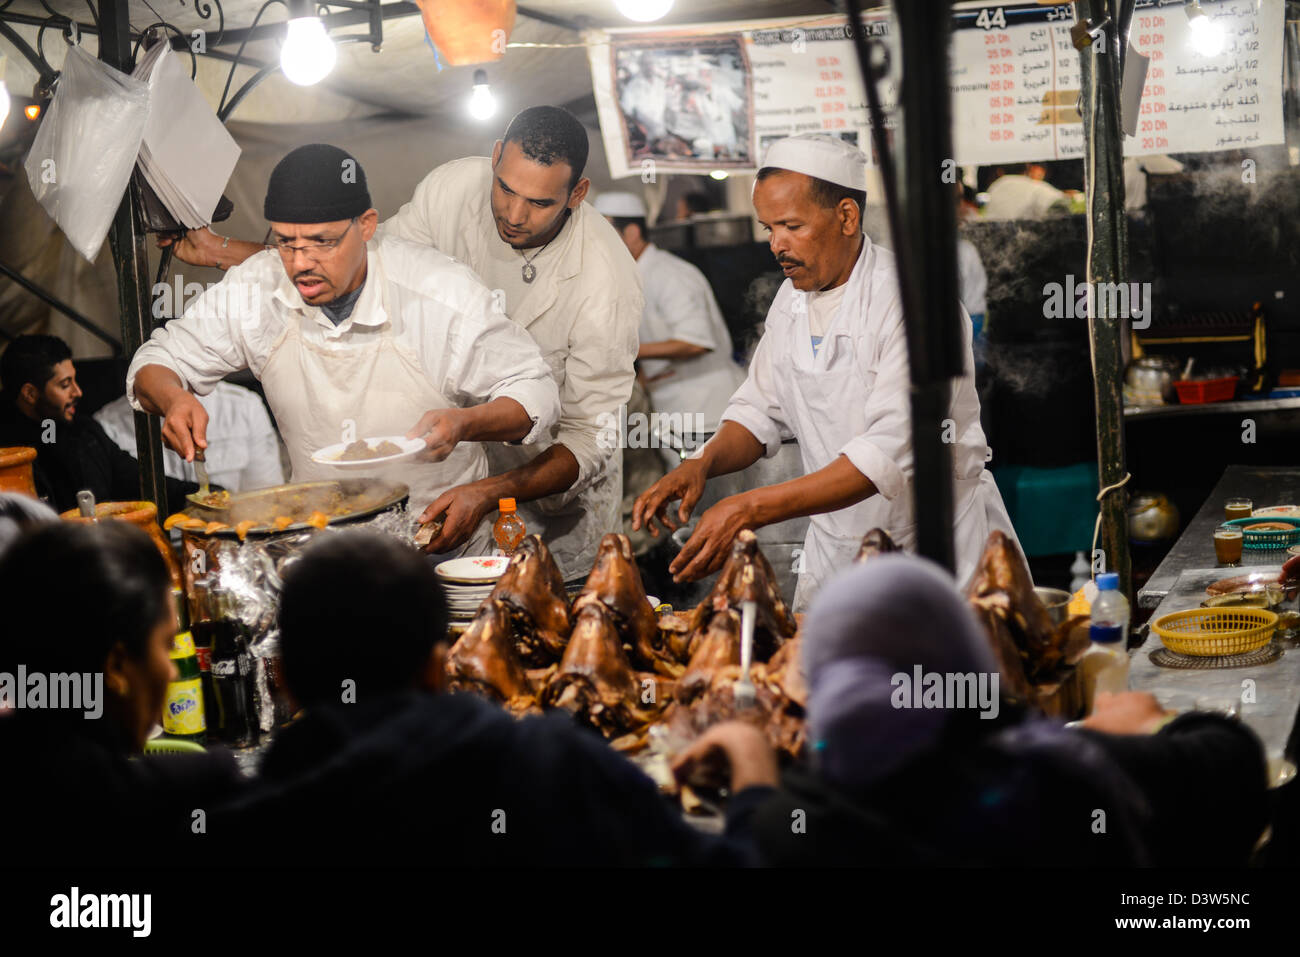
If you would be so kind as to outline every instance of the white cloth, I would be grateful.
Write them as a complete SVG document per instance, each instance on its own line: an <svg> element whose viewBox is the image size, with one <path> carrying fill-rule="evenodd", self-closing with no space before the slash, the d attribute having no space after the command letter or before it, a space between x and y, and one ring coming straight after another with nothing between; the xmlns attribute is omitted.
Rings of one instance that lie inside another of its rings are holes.
<svg viewBox="0 0 1300 957"><path fill-rule="evenodd" d="M666 376L650 383L648 390L654 411L671 416L682 414L683 431L694 431L695 415L702 415L703 431L714 432L732 394L744 379L744 371L732 360L733 342L704 273L690 263L649 243L636 261L643 283L645 306L640 327L641 343L676 339L711 350L701 355L685 359L649 359L640 361L646 377Z"/></svg>
<svg viewBox="0 0 1300 957"><path fill-rule="evenodd" d="M285 482L276 429L260 397L252 390L227 382L218 382L212 392L198 398L209 416L205 462L211 483L234 492L277 486ZM133 456L137 453L134 411L125 395L101 408L94 417L118 446ZM194 464L186 462L170 448L163 448L165 474L169 477L194 482L199 481Z"/></svg>
<svg viewBox="0 0 1300 957"><path fill-rule="evenodd" d="M135 355L128 370L127 394L133 408L140 409L134 390L135 375L146 363L169 367L193 393L207 395L224 375L246 367L261 381L289 452L295 481L364 475L310 462L313 451L349 438L405 433L427 409L472 405L507 396L519 402L535 422L524 443L535 443L553 425L559 412L556 391L533 341L495 308L491 295L470 270L432 249L391 237L370 241L364 289L349 318L336 327L319 308L308 306L292 284L276 251L267 250L230 269L224 279L207 290L180 318L157 330ZM411 486L410 507L421 510L448 488L487 475L483 445L463 442L446 460L437 464L407 460L375 473Z"/></svg>
<svg viewBox="0 0 1300 957"><path fill-rule="evenodd" d="M746 428L765 446L767 456L775 456L783 439L797 438L806 474L826 467L842 454L876 486L878 493L851 507L812 516L804 547L805 568L800 577L794 605L801 610L825 581L852 562L865 532L881 526L906 550L915 546L908 350L892 255L864 237L862 251L848 282L844 300L815 358L811 347L806 297L786 279L778 291L744 383L722 417ZM953 420L954 538L958 582L964 582L972 575L990 532L999 528L1014 539L1014 532L992 476L984 470L988 447L979 422L979 403L974 386L969 319L961 324L966 373L953 381L949 417Z"/></svg>
<svg viewBox="0 0 1300 957"><path fill-rule="evenodd" d="M987 311L987 275L977 248L969 239L958 237L959 298L970 315L984 315Z"/></svg>
<svg viewBox="0 0 1300 957"><path fill-rule="evenodd" d="M1125 184L1126 210L1135 211L1145 209L1147 204L1148 175L1167 175L1181 172L1184 168L1184 164L1166 155L1160 154L1152 154L1143 156L1126 157L1123 166Z"/></svg>
<svg viewBox="0 0 1300 957"><path fill-rule="evenodd" d="M816 292L808 294L808 298L810 333L813 338L822 339L835 317L844 299L848 286L846 282L830 290Z"/></svg>
<svg viewBox="0 0 1300 957"><path fill-rule="evenodd" d="M631 395L639 323L643 307L639 275L625 245L609 223L585 202L573 211L560 233L534 262L539 273L522 298L492 283L494 254L518 256L499 239L490 205L493 174L488 157L470 157L438 166L419 184L410 202L382 225L383 233L430 245L470 265L493 289L503 289L508 316L535 339L560 391L561 412L557 431L530 449L490 445L489 460L493 474L522 466L552 442L563 444L577 459L580 476L567 491L535 502L519 503L519 512L529 531L542 534L567 580L586 575L592 568L601 536L620 527L619 509L622 496L621 448L609 446L603 425L618 420L619 409Z"/></svg>
<svg viewBox="0 0 1300 957"><path fill-rule="evenodd" d="M1041 219L1058 210L1062 212L1068 211L1069 198L1065 193L1045 182L1020 174L1003 175L992 183L988 190L988 201L983 210L983 218L992 220Z"/></svg>
<svg viewBox="0 0 1300 957"><path fill-rule="evenodd" d="M772 167L800 173L856 190L866 191L866 155L853 144L829 134L805 133L781 139L769 146L759 167Z"/></svg>

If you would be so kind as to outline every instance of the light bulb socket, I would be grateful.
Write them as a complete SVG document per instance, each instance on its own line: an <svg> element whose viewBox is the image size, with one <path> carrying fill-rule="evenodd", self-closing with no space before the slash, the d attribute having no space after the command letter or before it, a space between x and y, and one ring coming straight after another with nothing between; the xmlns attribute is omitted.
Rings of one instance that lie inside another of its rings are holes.
<svg viewBox="0 0 1300 957"><path fill-rule="evenodd" d="M286 0L289 20L313 17L317 16L314 9L313 0Z"/></svg>
<svg viewBox="0 0 1300 957"><path fill-rule="evenodd" d="M1185 12L1189 21L1194 21L1200 18L1205 18L1206 16L1197 0L1189 0L1185 7Z"/></svg>
<svg viewBox="0 0 1300 957"><path fill-rule="evenodd" d="M473 86L487 86L489 82L485 69L475 69L473 76Z"/></svg>

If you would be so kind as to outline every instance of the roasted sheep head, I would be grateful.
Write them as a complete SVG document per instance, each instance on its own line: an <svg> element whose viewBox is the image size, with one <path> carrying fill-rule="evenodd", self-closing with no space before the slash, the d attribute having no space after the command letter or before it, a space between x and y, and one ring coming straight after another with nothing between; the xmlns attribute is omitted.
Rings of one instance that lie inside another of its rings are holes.
<svg viewBox="0 0 1300 957"><path fill-rule="evenodd" d="M867 532L862 541L859 551L853 560L855 564L866 561L877 555L901 551L886 531L880 528L873 528Z"/></svg>
<svg viewBox="0 0 1300 957"><path fill-rule="evenodd" d="M757 537L747 529L737 534L731 552L710 594L694 611L691 622L692 637L688 649L692 659L706 635L715 613L730 608L738 613L744 601L753 600L758 605L754 641L754 660L764 662L776 652L784 641L795 634L795 623L777 587L775 573L758 546Z"/></svg>
<svg viewBox="0 0 1300 957"><path fill-rule="evenodd" d="M558 671L546 686L541 699L545 705L562 709L597 728L609 738L641 728L655 717L655 711L641 706L641 685L626 656L612 614L603 602L592 593L578 597L573 610L575 624Z"/></svg>
<svg viewBox="0 0 1300 957"><path fill-rule="evenodd" d="M805 712L803 705L791 699L765 664L752 664L750 677L755 689L755 702L752 708L737 708L734 687L740 675L740 667L736 665L725 666L713 672L704 688L690 701L674 700L664 712L664 720L673 736L692 740L713 725L731 720L739 720L753 725L763 731L774 749L791 757L797 757L802 750L806 732Z"/></svg>
<svg viewBox="0 0 1300 957"><path fill-rule="evenodd" d="M696 649L675 689L675 696L679 701L690 702L707 691L715 673L722 668L733 665L739 666L741 659L741 616L733 609L727 608L714 613L703 636L696 644Z"/></svg>
<svg viewBox="0 0 1300 957"><path fill-rule="evenodd" d="M506 569L489 595L487 601L497 600L508 609L514 625L514 632L522 661L529 666L540 667L552 662L563 654L566 637L570 629L568 604L563 578L547 547L538 535L529 535L517 546Z"/></svg>
<svg viewBox="0 0 1300 957"><path fill-rule="evenodd" d="M656 616L649 603L632 551L630 541L626 535L610 533L602 538L595 563L579 597L591 596L603 603L611 615L622 642L631 647L638 664L674 677L674 662L664 656ZM680 674L680 667L676 667L676 674Z"/></svg>
<svg viewBox="0 0 1300 957"><path fill-rule="evenodd" d="M989 537L984 554L968 589L967 597L986 629L1006 685L1006 691L1011 697L1028 700L1034 697L1032 686L1050 684L1060 680L1066 670L1077 662L1088 645L1087 636L1074 630L1081 619L1075 618L1054 626L1047 610L1034 593L1027 565L1018 548L1000 531L995 530Z"/></svg>
<svg viewBox="0 0 1300 957"><path fill-rule="evenodd" d="M510 612L501 602L489 599L482 605L468 629L453 646L448 655L446 667L451 690L473 692L503 704L510 712L517 713L535 708L536 702L529 681L515 650Z"/></svg>

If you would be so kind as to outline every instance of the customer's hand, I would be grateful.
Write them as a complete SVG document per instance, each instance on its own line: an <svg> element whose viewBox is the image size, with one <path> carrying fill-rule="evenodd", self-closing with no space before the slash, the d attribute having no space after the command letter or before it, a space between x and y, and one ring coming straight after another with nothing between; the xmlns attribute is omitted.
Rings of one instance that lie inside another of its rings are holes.
<svg viewBox="0 0 1300 957"><path fill-rule="evenodd" d="M1118 693L1099 692L1096 696L1092 714L1083 720L1082 726L1091 730L1113 734L1137 734L1152 733L1171 713L1163 709L1154 695L1146 692L1127 691Z"/></svg>
<svg viewBox="0 0 1300 957"><path fill-rule="evenodd" d="M676 756L671 768L679 783L693 786L710 787L729 779L730 791L734 794L750 786L775 786L780 782L776 755L764 734L753 726L739 721L729 721L710 728L687 748Z"/></svg>

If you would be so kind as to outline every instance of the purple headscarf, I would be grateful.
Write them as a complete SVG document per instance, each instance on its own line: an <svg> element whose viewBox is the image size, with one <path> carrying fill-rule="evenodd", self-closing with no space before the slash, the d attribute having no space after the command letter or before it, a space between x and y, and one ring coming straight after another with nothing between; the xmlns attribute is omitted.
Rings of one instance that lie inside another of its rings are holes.
<svg viewBox="0 0 1300 957"><path fill-rule="evenodd" d="M817 597L803 626L802 658L809 685L809 730L822 776L850 792L860 792L935 744L956 712L947 708L895 706L898 701L912 702L911 691L918 665L922 673L983 675L987 688L999 670L977 620L946 571L928 560L903 554L880 555L837 576ZM963 711L977 717L968 705Z"/></svg>
<svg viewBox="0 0 1300 957"><path fill-rule="evenodd" d="M1111 811L1111 826L1126 861L1143 862L1142 824L1149 812L1145 796L1097 743L1051 719L1031 717L1011 723L982 720L984 707L917 706L899 688L918 673L986 675L986 691L998 670L985 633L948 573L927 559L891 553L852 568L833 579L817 597L803 625L803 662L809 685L808 716L810 737L822 779L847 794L865 795L910 762L965 740L973 748L978 739L987 769L960 783L986 795L990 784L1007 786L994 807L971 807L965 826L983 834L987 846L972 853L991 854L989 848L1012 847L1016 837L1033 843L1038 832L1025 828L1027 816L1054 812L1043 804L1046 793L1090 800ZM1062 833L1078 838L1073 824Z"/></svg>

